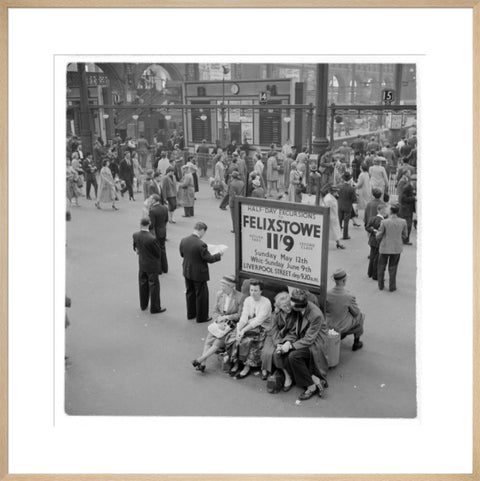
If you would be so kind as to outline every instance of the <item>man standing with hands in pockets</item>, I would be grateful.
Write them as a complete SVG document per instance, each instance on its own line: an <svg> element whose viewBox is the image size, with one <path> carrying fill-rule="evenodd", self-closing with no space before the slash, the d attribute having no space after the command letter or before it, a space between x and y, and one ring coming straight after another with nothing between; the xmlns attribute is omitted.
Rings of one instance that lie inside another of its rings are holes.
<svg viewBox="0 0 480 481"><path fill-rule="evenodd" d="M185 279L186 293L187 319L197 319L197 323L212 321L208 314L209 310L209 294L207 281L209 280L209 269L208 264L220 261L224 251L222 250L218 253L212 255L209 251L207 245L202 240L208 228L204 222L197 222L191 235L182 239L180 243L180 254L183 259L183 275Z"/></svg>

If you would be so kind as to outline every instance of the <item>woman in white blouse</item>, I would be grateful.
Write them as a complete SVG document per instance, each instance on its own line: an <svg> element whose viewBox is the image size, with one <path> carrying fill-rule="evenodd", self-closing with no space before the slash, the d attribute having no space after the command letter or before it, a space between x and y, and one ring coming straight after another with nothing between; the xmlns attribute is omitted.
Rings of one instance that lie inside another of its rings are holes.
<svg viewBox="0 0 480 481"><path fill-rule="evenodd" d="M250 372L251 368L255 368L261 366L261 354L266 334L265 329L270 320L272 310L270 300L262 296L263 284L261 281L251 280L249 290L250 296L246 298L244 302L240 319L235 330L228 334L226 341L227 352L233 365L230 371L230 375L240 379L246 377Z"/></svg>

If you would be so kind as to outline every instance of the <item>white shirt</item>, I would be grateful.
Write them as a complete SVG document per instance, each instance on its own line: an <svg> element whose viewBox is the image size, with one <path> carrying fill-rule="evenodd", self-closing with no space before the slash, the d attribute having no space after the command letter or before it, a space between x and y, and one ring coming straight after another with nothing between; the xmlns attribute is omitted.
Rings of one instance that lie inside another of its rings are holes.
<svg viewBox="0 0 480 481"><path fill-rule="evenodd" d="M263 324L265 321L269 320L272 311L270 302L268 298L261 296L260 300L256 301L250 296L245 299L243 306L242 313L237 328L238 331L242 330L248 323L250 329L252 329Z"/></svg>

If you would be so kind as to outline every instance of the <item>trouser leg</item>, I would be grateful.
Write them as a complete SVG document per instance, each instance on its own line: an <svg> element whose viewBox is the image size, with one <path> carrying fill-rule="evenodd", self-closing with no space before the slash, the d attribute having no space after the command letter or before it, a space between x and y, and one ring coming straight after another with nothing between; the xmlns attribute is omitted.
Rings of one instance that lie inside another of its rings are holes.
<svg viewBox="0 0 480 481"><path fill-rule="evenodd" d="M396 277L398 266L398 265L400 258L400 254L391 254L389 257L389 262L388 266L389 274L389 289L392 291L396 289Z"/></svg>
<svg viewBox="0 0 480 481"><path fill-rule="evenodd" d="M141 310L145 310L148 306L149 300L149 278L148 274L142 271L139 271L139 277L138 275L139 285L139 294L140 304Z"/></svg>
<svg viewBox="0 0 480 481"><path fill-rule="evenodd" d="M226 194L222 200L220 206L220 208L225 209L229 202L229 194Z"/></svg>
<svg viewBox="0 0 480 481"><path fill-rule="evenodd" d="M196 303L195 283L192 280L185 278L186 294L187 319L192 319L197 316Z"/></svg>
<svg viewBox="0 0 480 481"><path fill-rule="evenodd" d="M92 183L94 187L95 195L95 196L98 200L98 184L96 178L93 178Z"/></svg>
<svg viewBox="0 0 480 481"><path fill-rule="evenodd" d="M410 236L412 228L413 221L413 217L411 215L410 217L406 217L405 219L407 223L407 231L408 233L407 238L405 242L410 242Z"/></svg>
<svg viewBox="0 0 480 481"><path fill-rule="evenodd" d="M163 274L164 273L168 273L168 263L166 251L166 247L165 238L159 238L161 239L157 239L160 247L160 257L162 269Z"/></svg>
<svg viewBox="0 0 480 481"><path fill-rule="evenodd" d="M384 283L385 271L388 260L388 254L379 254L378 263L378 274L377 272L378 280L378 285L380 289L384 289Z"/></svg>
<svg viewBox="0 0 480 481"><path fill-rule="evenodd" d="M160 293L160 289L159 276L156 272L155 274L149 274L148 279L149 283L150 301L150 313L157 313L161 310Z"/></svg>
<svg viewBox="0 0 480 481"><path fill-rule="evenodd" d="M207 282L195 282L196 304L197 322L204 322L208 319L209 303L209 294Z"/></svg>
<svg viewBox="0 0 480 481"><path fill-rule="evenodd" d="M301 348L301 349L290 351L287 356L288 370L295 382L297 386L305 388L313 384L312 378L312 374L310 370L310 352L309 348Z"/></svg>
<svg viewBox="0 0 480 481"><path fill-rule="evenodd" d="M374 272L373 267L374 261L374 257L375 247L371 246L370 245L370 249L369 262L367 272L368 277L371 278L376 279L377 277L376 272ZM374 276L375 274L375 278Z"/></svg>
<svg viewBox="0 0 480 481"><path fill-rule="evenodd" d="M133 189L133 181L131 180L130 179L127 183L127 187L129 194L130 198L132 198L132 200L134 196Z"/></svg>
<svg viewBox="0 0 480 481"><path fill-rule="evenodd" d="M350 211L343 211L343 237L344 239L348 238L348 234L350 215Z"/></svg>

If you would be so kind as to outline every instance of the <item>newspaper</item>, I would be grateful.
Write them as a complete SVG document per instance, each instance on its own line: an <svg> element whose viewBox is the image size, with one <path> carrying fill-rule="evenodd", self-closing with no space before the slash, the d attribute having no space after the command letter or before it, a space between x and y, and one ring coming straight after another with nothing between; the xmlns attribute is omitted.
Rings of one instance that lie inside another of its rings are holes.
<svg viewBox="0 0 480 481"><path fill-rule="evenodd" d="M211 254L214 255L218 253L219 253L223 254L228 248L228 246L221 244L218 245L208 244L208 249Z"/></svg>

